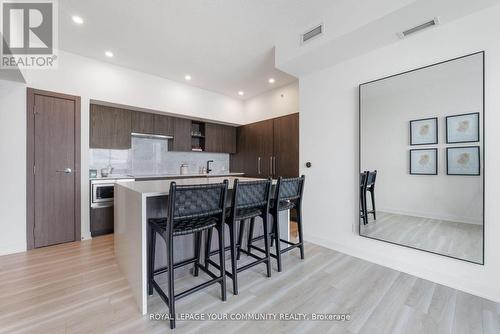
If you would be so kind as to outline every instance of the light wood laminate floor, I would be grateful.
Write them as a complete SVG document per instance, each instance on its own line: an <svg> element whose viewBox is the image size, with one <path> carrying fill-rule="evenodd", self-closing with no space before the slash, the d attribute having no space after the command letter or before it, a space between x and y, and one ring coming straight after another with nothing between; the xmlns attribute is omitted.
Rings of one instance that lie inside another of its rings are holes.
<svg viewBox="0 0 500 334"><path fill-rule="evenodd" d="M373 220L373 216L369 214L369 221L368 225L361 224L361 234L370 237L425 250L466 260L478 263L482 263L483 255L483 229L482 225L462 223L449 221L404 215L389 213L378 211L376 221Z"/></svg>
<svg viewBox="0 0 500 334"><path fill-rule="evenodd" d="M306 259L302 262L296 253L286 255L282 274L273 271L273 278L265 278L263 265L242 273L240 281L240 295L233 296L229 287L227 302L220 302L220 288L215 286L181 300L177 304L177 312L235 313L239 312L306 313L349 313L352 319L347 322L315 321L223 321L178 321L176 333L367 333L500 333L500 304L358 259L309 243L306 247ZM113 236L104 236L92 240L61 245L0 257L0 333L168 333L170 329L167 321L154 321L140 315L127 284L113 257ZM150 312L167 313L167 309L156 293L149 301ZM177 280L178 291L200 279L189 276Z"/></svg>

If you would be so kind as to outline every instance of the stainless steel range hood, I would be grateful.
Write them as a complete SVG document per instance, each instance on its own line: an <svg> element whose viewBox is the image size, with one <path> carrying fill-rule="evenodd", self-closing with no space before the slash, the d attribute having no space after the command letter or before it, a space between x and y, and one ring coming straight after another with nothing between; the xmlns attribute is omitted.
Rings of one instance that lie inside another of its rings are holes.
<svg viewBox="0 0 500 334"><path fill-rule="evenodd" d="M134 132L130 134L134 137L152 139L161 139L166 140L173 139L173 136L163 135L152 134L140 133L136 133Z"/></svg>

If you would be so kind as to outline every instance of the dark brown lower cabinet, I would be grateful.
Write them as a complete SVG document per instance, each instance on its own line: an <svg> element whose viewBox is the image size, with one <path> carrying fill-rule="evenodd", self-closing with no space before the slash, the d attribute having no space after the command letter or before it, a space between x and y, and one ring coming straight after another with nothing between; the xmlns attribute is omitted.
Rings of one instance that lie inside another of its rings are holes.
<svg viewBox="0 0 500 334"><path fill-rule="evenodd" d="M297 113L273 119L258 122L238 127L237 130L237 153L231 155L231 170L243 172L248 176L255 177L271 177L276 178L280 176L287 177L293 177L298 176L299 170L299 119Z"/></svg>
<svg viewBox="0 0 500 334"><path fill-rule="evenodd" d="M109 207L95 208L91 208L90 215L90 224L91 236L93 237L105 234L114 233L114 206Z"/></svg>

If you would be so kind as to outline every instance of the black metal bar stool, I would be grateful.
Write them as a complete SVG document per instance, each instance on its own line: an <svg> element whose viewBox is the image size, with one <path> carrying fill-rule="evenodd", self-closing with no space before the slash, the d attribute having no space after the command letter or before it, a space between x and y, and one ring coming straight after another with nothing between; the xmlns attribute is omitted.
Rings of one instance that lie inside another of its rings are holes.
<svg viewBox="0 0 500 334"><path fill-rule="evenodd" d="M237 178L234 182L233 190L232 203L228 219L225 220L229 228L230 240L230 246L225 248L225 250L230 250L231 260L231 271L226 271L226 275L232 279L233 285L233 294L238 295L238 273L262 263L266 263L267 272L267 276L271 278L271 262L269 240L268 219L271 194L272 179L265 180L240 182ZM264 257L260 257L245 250L241 249L241 245L246 222L250 220L253 225L256 217L262 217L265 244ZM208 233L206 256L205 263L220 268L220 266L211 260L210 256L220 252L220 249L215 251L210 251L210 233ZM238 268L237 261L240 257L241 252L254 258L256 260ZM239 222L239 237L237 242L236 238L236 234L238 222Z"/></svg>
<svg viewBox="0 0 500 334"><path fill-rule="evenodd" d="M377 170L372 171L374 172L368 172L368 175L366 187L366 191L371 192L370 193L371 200L372 206L372 210L367 210L367 215L372 213L374 220L376 220L376 216L375 195L375 185L377 174ZM365 200L365 206L366 204L366 198ZM365 198L366 196L366 192L365 193Z"/></svg>
<svg viewBox="0 0 500 334"><path fill-rule="evenodd" d="M223 183L204 185L177 186L175 182L171 182L168 203L167 218L149 219L150 236L148 266L148 294L152 296L154 288L169 308L170 320L170 327L175 329L175 301L216 283L221 283L222 300L226 301L226 287L225 270L220 270L220 276L208 271L211 280L184 291L176 295L174 291L174 270L183 266L194 263L194 275L197 276L199 268L205 271L200 262L201 235L202 231L211 229L215 227L218 231L220 245L224 245L224 228L226 197L228 184L227 179ZM194 233L195 251L194 257L174 264L174 250L173 245L174 237ZM167 264L165 268L155 269L155 250L157 233L165 240L167 248ZM154 279L155 276L168 271L168 294L165 293ZM220 263L224 269L224 252L220 252Z"/></svg>
<svg viewBox="0 0 500 334"><path fill-rule="evenodd" d="M299 247L301 259L304 259L304 246L302 220L302 202L305 179L304 174L300 177L294 178L285 178L279 177L277 182L275 194L270 210L273 220L273 229L271 235L271 239L275 246L275 253L269 254L276 259L279 273L282 271L282 265L281 254L282 254ZM295 209L297 214L298 234L299 242L295 243L291 242L280 237L279 216L280 211ZM262 239L262 237L253 238L253 223L251 223L248 238L248 246L247 244L248 254L253 249L264 252L262 248L253 245L254 241ZM281 250L281 241L289 246Z"/></svg>

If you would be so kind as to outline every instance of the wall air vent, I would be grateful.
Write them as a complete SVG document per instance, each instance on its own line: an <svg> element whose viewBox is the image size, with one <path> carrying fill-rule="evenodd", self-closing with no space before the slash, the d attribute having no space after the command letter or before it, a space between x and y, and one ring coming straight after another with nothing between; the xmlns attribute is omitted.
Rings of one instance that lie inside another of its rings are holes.
<svg viewBox="0 0 500 334"><path fill-rule="evenodd" d="M429 21L419 25L398 33L399 38L404 38L410 35L418 32L431 27L438 25L440 22L438 17L435 17L435 18Z"/></svg>
<svg viewBox="0 0 500 334"><path fill-rule="evenodd" d="M303 44L309 41L322 35L324 31L323 23L307 31L301 35L301 44Z"/></svg>

